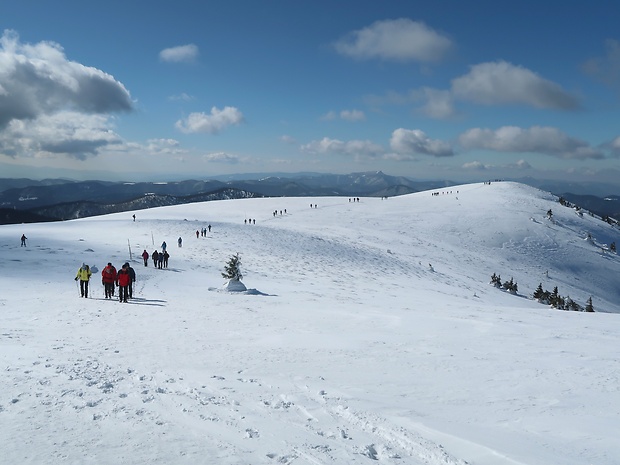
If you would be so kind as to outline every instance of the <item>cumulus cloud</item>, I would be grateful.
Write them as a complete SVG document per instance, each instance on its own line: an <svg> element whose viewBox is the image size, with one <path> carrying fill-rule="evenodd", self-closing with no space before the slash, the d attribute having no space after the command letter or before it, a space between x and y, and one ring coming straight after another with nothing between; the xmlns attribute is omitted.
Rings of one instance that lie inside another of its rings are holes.
<svg viewBox="0 0 620 465"><path fill-rule="evenodd" d="M197 113L191 113L187 118L176 122L176 127L184 133L200 133L217 134L229 126L241 124L244 120L243 114L235 107L226 106L221 110L213 106L209 115L203 112Z"/></svg>
<svg viewBox="0 0 620 465"><path fill-rule="evenodd" d="M88 114L102 114L133 110L133 104L129 93L123 85L112 76L98 69L68 60L61 46L52 42L42 42L33 45L21 43L15 31L5 31L0 41L0 130L4 129L13 121L34 120L40 117L53 115L59 112L71 111Z"/></svg>
<svg viewBox="0 0 620 465"><path fill-rule="evenodd" d="M402 154L418 154L429 155L439 157L454 156L453 150L449 143L443 141L430 139L422 130L409 130L400 128L393 131L390 142L390 147L396 152Z"/></svg>
<svg viewBox="0 0 620 465"><path fill-rule="evenodd" d="M533 167L525 160L521 159L517 161L515 165L514 165L516 169L523 170L531 169Z"/></svg>
<svg viewBox="0 0 620 465"><path fill-rule="evenodd" d="M463 163L462 168L466 170L477 171L484 171L490 168L490 166L483 163L479 161L470 161L472 162Z"/></svg>
<svg viewBox="0 0 620 465"><path fill-rule="evenodd" d="M203 159L209 162L223 163L228 164L236 164L240 162L239 156L231 154L224 152L217 152L209 154L203 156Z"/></svg>
<svg viewBox="0 0 620 465"><path fill-rule="evenodd" d="M335 50L341 54L358 59L379 59L395 61L402 61L435 62L441 60L453 47L452 41L445 35L439 33L422 22L416 22L406 18L378 21L362 29L350 33L333 44Z"/></svg>
<svg viewBox="0 0 620 465"><path fill-rule="evenodd" d="M121 143L121 139L112 129L111 113L133 110L133 103L127 89L110 75L100 70L68 60L61 46L52 42L41 42L33 45L21 43L15 31L5 31L0 41L0 152L11 157L52 157L61 154L80 160L97 154L106 147Z"/></svg>
<svg viewBox="0 0 620 465"><path fill-rule="evenodd" d="M313 154L324 154L331 153L349 155L366 156L373 157L383 153L384 152L384 148L367 140L360 140L342 141L325 137L318 141L313 141L307 144L301 146L301 150L306 153Z"/></svg>
<svg viewBox="0 0 620 465"><path fill-rule="evenodd" d="M572 110L579 107L579 102L575 97L563 90L561 86L542 77L530 70L504 61L477 64L471 67L470 72L452 81L452 93L456 98L486 105L509 104L524 104L539 108L566 110Z"/></svg>
<svg viewBox="0 0 620 465"><path fill-rule="evenodd" d="M353 109L355 110L344 110L340 112L340 115L341 119L349 121L361 121L365 119L365 115L363 111L357 110Z"/></svg>
<svg viewBox="0 0 620 465"><path fill-rule="evenodd" d="M391 91L382 96L371 95L364 98L366 103L373 106L390 105L418 105L417 112L435 119L447 119L457 115L456 103L463 101L481 105L505 105L512 104L525 105L537 108L568 111L578 109L580 105L578 98L566 91L558 84L543 78L529 69L503 61L482 63L472 66L468 73L452 80L450 88L445 90L424 87L401 93Z"/></svg>
<svg viewBox="0 0 620 465"><path fill-rule="evenodd" d="M420 91L427 103L419 110L426 116L437 119L445 119L454 116L456 112L454 106L454 99L451 92L429 88L424 88Z"/></svg>
<svg viewBox="0 0 620 465"><path fill-rule="evenodd" d="M198 47L194 44L188 44L186 45L178 46L164 49L160 51L159 56L160 60L164 62L177 63L191 63L195 61L199 55L199 51Z"/></svg>
<svg viewBox="0 0 620 465"><path fill-rule="evenodd" d="M496 130L477 128L470 129L459 136L459 144L466 149L485 149L501 152L528 153L539 153L565 159L600 159L605 157L601 151L590 146L586 142L570 137L556 128L535 126L527 129L511 126L505 126Z"/></svg>
<svg viewBox="0 0 620 465"><path fill-rule="evenodd" d="M69 111L48 115L42 115L32 120L12 120L4 130L0 132L0 152L11 157L36 157L41 158L61 154L80 160L85 160L88 156L97 155L104 147L122 143L121 138L112 130L108 117L101 115L87 115Z"/></svg>
<svg viewBox="0 0 620 465"><path fill-rule="evenodd" d="M157 139L149 139L145 147L143 147L144 151L151 154L178 155L187 153L187 150L181 148L180 142L175 139L165 138L159 138Z"/></svg>

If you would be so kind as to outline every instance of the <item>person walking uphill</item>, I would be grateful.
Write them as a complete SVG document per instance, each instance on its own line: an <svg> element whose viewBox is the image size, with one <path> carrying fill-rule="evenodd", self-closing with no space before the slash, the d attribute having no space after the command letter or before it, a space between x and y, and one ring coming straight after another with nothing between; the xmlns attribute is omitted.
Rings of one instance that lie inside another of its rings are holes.
<svg viewBox="0 0 620 465"><path fill-rule="evenodd" d="M81 267L78 270L75 279L76 282L79 278L80 283L80 287L81 297L88 298L88 287L90 278L92 274L89 266L83 263Z"/></svg>
<svg viewBox="0 0 620 465"><path fill-rule="evenodd" d="M157 250L155 250L151 255L151 257L153 261L153 265L156 269L157 267L158 259L158 255L159 255Z"/></svg>
<svg viewBox="0 0 620 465"><path fill-rule="evenodd" d="M128 294L130 299L134 298L133 297L133 292L134 284L136 280L136 275L135 271L127 261L125 264L130 277L130 281L128 287Z"/></svg>
<svg viewBox="0 0 620 465"><path fill-rule="evenodd" d="M148 265L149 254L145 248L142 254L142 257L144 261L144 266L147 267Z"/></svg>
<svg viewBox="0 0 620 465"><path fill-rule="evenodd" d="M27 238L24 233L21 237L21 247L25 247L26 246L26 242Z"/></svg>
<svg viewBox="0 0 620 465"><path fill-rule="evenodd" d="M115 283L117 276L117 272L114 266L109 262L106 267L102 271L102 283L104 286L105 298L111 298L114 294L114 289Z"/></svg>
<svg viewBox="0 0 620 465"><path fill-rule="evenodd" d="M116 283L119 287L119 302L128 303L128 289L131 282L131 278L128 269L128 263L122 265L122 269L118 272L117 276Z"/></svg>

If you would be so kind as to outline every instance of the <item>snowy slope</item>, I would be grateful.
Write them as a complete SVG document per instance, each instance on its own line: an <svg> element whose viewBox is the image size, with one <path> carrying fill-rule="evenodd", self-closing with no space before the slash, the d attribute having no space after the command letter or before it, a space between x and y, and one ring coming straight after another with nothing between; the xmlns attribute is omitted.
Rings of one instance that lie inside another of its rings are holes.
<svg viewBox="0 0 620 465"><path fill-rule="evenodd" d="M0 463L159 464L343 464L366 463L447 465L466 464L617 464L620 457L620 362L617 357L620 257L603 249L613 241L620 243L620 232L599 220L562 206L550 195L518 183L464 185L388 199L308 198L245 199L159 208L123 213L52 224L0 226L0 314L0 360L5 373L0 382ZM104 300L99 277L93 280L90 299L81 299L73 278L82 261L101 268L110 260L118 267L130 257L138 276L135 299L127 304ZM596 313L558 312L530 298L538 283L582 304L592 295ZM220 275L228 258L238 251L241 256L248 293L225 293ZM142 266L139 253L156 250L165 239L172 257L166 271ZM518 296L495 289L488 284L493 272L518 281ZM213 228L205 239L194 234L210 223ZM21 233L28 235L28 247L19 247ZM183 236L183 248L176 247L177 237Z"/></svg>

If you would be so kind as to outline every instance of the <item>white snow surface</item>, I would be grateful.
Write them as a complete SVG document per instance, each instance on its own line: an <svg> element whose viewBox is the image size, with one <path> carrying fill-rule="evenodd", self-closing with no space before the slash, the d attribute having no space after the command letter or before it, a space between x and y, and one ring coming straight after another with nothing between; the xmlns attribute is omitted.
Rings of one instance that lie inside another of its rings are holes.
<svg viewBox="0 0 620 465"><path fill-rule="evenodd" d="M493 465L615 465L620 463L620 284L620 258L606 249L611 242L620 243L620 231L594 217L560 205L554 196L521 184L502 182L464 185L387 199L330 197L227 200L120 213L65 222L0 226L0 368L0 464L320 464ZM99 273L92 279L89 299L81 298L73 278L83 261L101 270L109 260L118 268L128 259L138 274L134 299L127 303L104 299ZM583 305L591 295L596 313L559 311L531 299L539 283ZM239 252L247 291L228 292L221 274L229 257ZM171 256L168 269L144 268L139 254L159 248L165 239ZM516 297L489 285L493 272L519 283ZM209 236L196 238L195 231L212 224ZM19 247L22 232L28 237L27 247Z"/></svg>

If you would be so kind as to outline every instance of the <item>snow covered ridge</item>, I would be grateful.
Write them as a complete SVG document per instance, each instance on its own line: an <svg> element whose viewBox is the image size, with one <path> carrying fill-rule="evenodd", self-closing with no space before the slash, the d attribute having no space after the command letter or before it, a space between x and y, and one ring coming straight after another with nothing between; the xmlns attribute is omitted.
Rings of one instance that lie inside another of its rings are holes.
<svg viewBox="0 0 620 465"><path fill-rule="evenodd" d="M557 197L515 182L455 186L388 199L361 197L359 203L340 197L234 199L152 208L61 222L0 226L0 315L0 367L0 439L3 463L291 464L506 465L616 465L620 456L620 366L616 343L620 338L620 259L608 245L620 242L618 227L559 204ZM110 261L118 268L128 260L137 273L133 299L126 304L104 298L100 273L92 277L88 299L81 298L74 277L83 262L101 269ZM595 313L557 311L532 298L539 284L583 305L591 296ZM238 252L246 291L229 290L224 276L229 259ZM170 257L167 270L142 265L141 252L159 250L165 240ZM519 283L516 296L488 285L493 272ZM28 237L26 247L19 246L22 233ZM207 235L196 233L211 224Z"/></svg>

